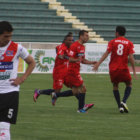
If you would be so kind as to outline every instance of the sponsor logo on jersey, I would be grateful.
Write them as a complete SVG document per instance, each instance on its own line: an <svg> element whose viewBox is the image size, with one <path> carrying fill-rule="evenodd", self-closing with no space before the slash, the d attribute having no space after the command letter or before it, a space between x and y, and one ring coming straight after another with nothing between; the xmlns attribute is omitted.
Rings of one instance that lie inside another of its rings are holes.
<svg viewBox="0 0 140 140"><path fill-rule="evenodd" d="M3 80L10 79L10 72L0 72L0 80Z"/></svg>
<svg viewBox="0 0 140 140"><path fill-rule="evenodd" d="M0 70L12 70L13 68L13 62L0 62Z"/></svg>

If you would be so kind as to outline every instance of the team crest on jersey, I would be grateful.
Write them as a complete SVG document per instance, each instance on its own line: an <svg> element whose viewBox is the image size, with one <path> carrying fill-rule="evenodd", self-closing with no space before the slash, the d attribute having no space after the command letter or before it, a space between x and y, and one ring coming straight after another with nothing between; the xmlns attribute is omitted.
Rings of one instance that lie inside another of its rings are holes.
<svg viewBox="0 0 140 140"><path fill-rule="evenodd" d="M6 52L6 56L13 56L14 51L12 50L7 50Z"/></svg>

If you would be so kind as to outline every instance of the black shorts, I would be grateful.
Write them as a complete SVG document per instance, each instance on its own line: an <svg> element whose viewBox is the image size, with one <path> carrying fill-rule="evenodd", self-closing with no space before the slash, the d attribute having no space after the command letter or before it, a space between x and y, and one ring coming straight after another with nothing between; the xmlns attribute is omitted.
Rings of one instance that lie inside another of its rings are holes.
<svg viewBox="0 0 140 140"><path fill-rule="evenodd" d="M19 93L18 91L14 91L12 92L7 93L5 94L0 94L0 122L8 122L12 124L15 124L17 119L18 110L19 98Z"/></svg>

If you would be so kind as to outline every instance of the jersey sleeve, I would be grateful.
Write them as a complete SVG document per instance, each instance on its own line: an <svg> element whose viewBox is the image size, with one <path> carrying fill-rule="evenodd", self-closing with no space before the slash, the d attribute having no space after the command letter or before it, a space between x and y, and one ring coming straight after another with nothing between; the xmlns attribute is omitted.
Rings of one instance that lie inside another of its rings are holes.
<svg viewBox="0 0 140 140"><path fill-rule="evenodd" d="M129 54L131 54L135 53L134 46L132 42L130 40L130 43Z"/></svg>
<svg viewBox="0 0 140 140"><path fill-rule="evenodd" d="M21 59L26 59L29 55L29 53L26 48L25 49L22 45L18 44L19 52L19 57L23 58Z"/></svg>
<svg viewBox="0 0 140 140"><path fill-rule="evenodd" d="M57 55L64 55L65 51L65 49L62 45L61 47L59 47L57 51Z"/></svg>
<svg viewBox="0 0 140 140"><path fill-rule="evenodd" d="M82 47L77 47L77 54L80 58L81 57L85 58L85 48L81 46Z"/></svg>
<svg viewBox="0 0 140 140"><path fill-rule="evenodd" d="M113 40L112 40L108 43L107 50L109 53L112 51L113 44Z"/></svg>

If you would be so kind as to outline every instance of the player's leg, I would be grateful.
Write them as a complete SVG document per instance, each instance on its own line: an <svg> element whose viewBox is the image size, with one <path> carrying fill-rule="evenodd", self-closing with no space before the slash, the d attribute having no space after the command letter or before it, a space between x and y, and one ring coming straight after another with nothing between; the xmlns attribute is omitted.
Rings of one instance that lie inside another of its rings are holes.
<svg viewBox="0 0 140 140"><path fill-rule="evenodd" d="M46 95L51 95L52 92L54 92L54 89L46 89L42 90L38 89L35 89L33 97L34 101L35 102L36 102L38 98L41 94Z"/></svg>
<svg viewBox="0 0 140 140"><path fill-rule="evenodd" d="M122 100L125 104L130 95L132 87L132 82L131 81L127 81L126 83L125 81L126 86L123 99L124 100Z"/></svg>
<svg viewBox="0 0 140 140"><path fill-rule="evenodd" d="M132 84L131 80L132 80L130 73L128 69L126 69L122 71L123 75L123 81L125 82L126 86L124 93L124 95L123 99L121 103L121 105L124 109L124 112L128 113L129 111L128 106L127 108L126 102L129 97L131 93Z"/></svg>
<svg viewBox="0 0 140 140"><path fill-rule="evenodd" d="M54 89L60 89L57 87L60 82L61 85L62 74L61 73L59 74L60 73L56 70L54 70L53 73L53 89L47 89L42 90L38 89L35 89L33 97L34 101L35 102L36 102L38 98L41 94L46 95L51 95L51 93L55 91Z"/></svg>
<svg viewBox="0 0 140 140"><path fill-rule="evenodd" d="M78 111L82 111L84 107L85 103L85 99L86 89L84 85L82 84L81 86L77 87L77 90L76 87L73 87L73 91L75 88L77 91L76 95L77 94L79 94L78 105Z"/></svg>
<svg viewBox="0 0 140 140"><path fill-rule="evenodd" d="M120 94L118 88L118 83L113 83L113 93L118 106L119 109L120 107Z"/></svg>
<svg viewBox="0 0 140 140"><path fill-rule="evenodd" d="M122 114L124 111L125 110L121 107L120 100L120 95L118 87L119 85L120 79L123 77L119 74L121 74L121 71L120 70L116 70L114 71L110 71L110 78L113 85L113 93L116 101L119 109Z"/></svg>
<svg viewBox="0 0 140 140"><path fill-rule="evenodd" d="M10 123L4 122L0 122L0 140L10 140Z"/></svg>
<svg viewBox="0 0 140 140"><path fill-rule="evenodd" d="M78 88L78 94L79 92L78 97L79 95L78 100L78 111L76 112L82 112L82 113L87 111L89 109L93 107L95 105L93 103L87 104L85 104L86 88L84 84L83 84L79 87Z"/></svg>
<svg viewBox="0 0 140 140"><path fill-rule="evenodd" d="M15 92L8 93L0 95L0 140L10 140L10 124L15 124L16 122L18 110L18 106L19 92L15 91Z"/></svg>
<svg viewBox="0 0 140 140"><path fill-rule="evenodd" d="M125 81L126 87L124 92L124 96L123 99L121 103L121 105L124 109L124 110L127 114L129 111L128 107L126 103L126 102L129 97L131 93L132 86L132 82L131 81L127 81L126 83Z"/></svg>
<svg viewBox="0 0 140 140"><path fill-rule="evenodd" d="M69 90L61 92L60 91L59 89L62 89L64 83L67 87L71 87L71 83L68 77L68 74L67 76L63 75L65 76L61 75L60 74L61 78L60 76L61 79L59 81L57 77L55 81L57 82L54 82L53 87L55 90L55 92L52 92L51 96L52 94L52 105L55 105L55 103L57 99L57 98L62 97L66 97L73 96L73 94L72 90Z"/></svg>
<svg viewBox="0 0 140 140"><path fill-rule="evenodd" d="M34 97L33 95L34 102L36 102L38 98L41 94L44 95L51 95L52 97L52 93L55 95L54 93L58 91L56 90L61 90L61 89L63 86L63 76L60 74L53 73L53 89L48 89L42 90L36 89L34 92ZM54 99L53 101L55 101Z"/></svg>
<svg viewBox="0 0 140 140"><path fill-rule="evenodd" d="M60 94L61 88L57 88L59 89L55 89L54 92L51 93L52 101L52 105L54 106L58 97L59 92Z"/></svg>

